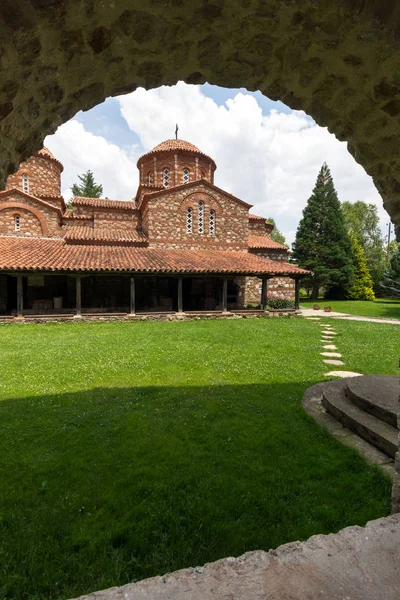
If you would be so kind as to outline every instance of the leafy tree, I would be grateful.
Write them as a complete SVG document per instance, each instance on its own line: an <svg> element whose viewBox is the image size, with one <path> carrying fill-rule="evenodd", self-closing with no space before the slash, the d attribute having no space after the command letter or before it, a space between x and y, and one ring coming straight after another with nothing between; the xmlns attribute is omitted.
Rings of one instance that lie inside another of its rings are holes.
<svg viewBox="0 0 400 600"><path fill-rule="evenodd" d="M368 268L367 260L364 253L363 248L356 234L352 231L350 231L350 237L352 245L352 249L354 268L354 273L352 285L347 292L347 298L354 300L375 300L375 295L373 289L373 281Z"/></svg>
<svg viewBox="0 0 400 600"><path fill-rule="evenodd" d="M346 202L342 202L342 209L347 227L349 232L351 229L355 234L364 252L373 281L374 289L377 290L385 270L387 266L384 242L379 224L379 219L376 206L372 204L368 204L362 201L358 201L354 203Z"/></svg>
<svg viewBox="0 0 400 600"><path fill-rule="evenodd" d="M312 193L303 212L303 217L300 222L293 247L293 256L299 266L313 271L311 299L317 300L321 287L325 288L325 294L327 298L344 297L347 289L350 285L353 273L353 265L350 239L346 229L344 218L328 166L324 163L318 175L316 183Z"/></svg>
<svg viewBox="0 0 400 600"><path fill-rule="evenodd" d="M380 287L380 294L386 297L395 298L400 298L400 248L398 247L397 251L393 254L390 260L390 265L383 277Z"/></svg>
<svg viewBox="0 0 400 600"><path fill-rule="evenodd" d="M100 198L103 193L103 185L95 183L93 173L89 170L82 175L78 175L81 184L74 184L72 187L72 192L74 196L86 197L93 198Z"/></svg>
<svg viewBox="0 0 400 600"><path fill-rule="evenodd" d="M268 222L273 224L274 228L271 233L271 239L278 243L288 246L286 242L285 236L283 234L277 227L274 219L272 218L267 218Z"/></svg>

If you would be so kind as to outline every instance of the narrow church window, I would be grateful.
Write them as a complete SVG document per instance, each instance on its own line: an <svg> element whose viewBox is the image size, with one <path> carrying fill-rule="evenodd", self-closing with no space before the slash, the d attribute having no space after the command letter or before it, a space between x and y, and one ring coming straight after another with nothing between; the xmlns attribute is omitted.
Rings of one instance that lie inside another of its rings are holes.
<svg viewBox="0 0 400 600"><path fill-rule="evenodd" d="M164 169L163 174L163 183L164 187L168 187L169 185L169 169Z"/></svg>
<svg viewBox="0 0 400 600"><path fill-rule="evenodd" d="M154 182L154 177L152 172L149 172L148 175L148 184L152 185Z"/></svg>
<svg viewBox="0 0 400 600"><path fill-rule="evenodd" d="M209 221L209 231L210 235L215 235L215 228L216 224L215 219L215 212L214 210L210 210Z"/></svg>
<svg viewBox="0 0 400 600"><path fill-rule="evenodd" d="M189 183L190 177L190 173L188 168L185 168L183 171L183 183L185 184Z"/></svg>
<svg viewBox="0 0 400 600"><path fill-rule="evenodd" d="M201 178L205 178L205 173L202 171L201 170L200 177Z"/></svg>
<svg viewBox="0 0 400 600"><path fill-rule="evenodd" d="M28 193L29 193L29 179L27 174L23 174L22 179L23 188L23 192Z"/></svg>
<svg viewBox="0 0 400 600"><path fill-rule="evenodd" d="M14 218L14 230L16 231L20 231L20 215L15 215Z"/></svg>
<svg viewBox="0 0 400 600"><path fill-rule="evenodd" d="M198 231L199 233L203 233L204 231L204 204L201 200L198 205Z"/></svg>
<svg viewBox="0 0 400 600"><path fill-rule="evenodd" d="M186 225L186 232L190 234L192 233L193 227L193 212L191 207L187 208Z"/></svg>

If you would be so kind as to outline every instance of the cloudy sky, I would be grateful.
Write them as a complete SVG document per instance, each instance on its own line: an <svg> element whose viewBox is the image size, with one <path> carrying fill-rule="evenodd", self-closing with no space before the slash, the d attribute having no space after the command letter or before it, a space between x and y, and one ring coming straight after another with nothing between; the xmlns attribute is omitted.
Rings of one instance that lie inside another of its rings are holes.
<svg viewBox="0 0 400 600"><path fill-rule="evenodd" d="M78 180L77 175L91 168L97 183L103 184L104 196L114 199L130 199L134 197L138 183L137 159L163 140L174 138L175 124L179 123L179 137L193 143L216 161L215 184L253 205L252 212L267 217L273 217L289 243L293 242L302 211L312 191L319 170L324 160L329 164L340 200L353 202L359 200L378 205L382 230L388 221L381 199L370 178L348 153L345 143L340 142L325 128L321 128L304 112L292 110L280 102L273 102L258 92L251 93L244 89L236 90L207 85L200 86L187 85L181 82L176 85L147 91L141 88L130 94L109 99L86 113L80 112L45 140L45 144L65 166L62 183L64 198L71 198L70 186Z"/></svg>

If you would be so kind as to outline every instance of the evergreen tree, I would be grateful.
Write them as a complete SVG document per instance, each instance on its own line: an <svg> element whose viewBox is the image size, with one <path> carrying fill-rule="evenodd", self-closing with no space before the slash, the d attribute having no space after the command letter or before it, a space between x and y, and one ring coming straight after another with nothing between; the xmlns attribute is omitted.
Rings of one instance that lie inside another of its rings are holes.
<svg viewBox="0 0 400 600"><path fill-rule="evenodd" d="M348 231L352 230L356 235L366 257L369 270L373 279L374 289L377 290L384 272L387 267L386 260L386 254L381 230L379 226L379 218L376 206L362 201L358 201L354 203L343 202L342 207Z"/></svg>
<svg viewBox="0 0 400 600"><path fill-rule="evenodd" d="M72 189L73 196L76 196L92 198L100 198L103 192L103 185L95 183L93 173L89 170L82 175L78 175L81 184L74 184L71 189Z"/></svg>
<svg viewBox="0 0 400 600"><path fill-rule="evenodd" d="M373 281L369 271L367 261L361 244L355 232L351 230L350 233L350 237L352 245L352 249L354 268L354 273L352 285L347 292L347 298L354 300L374 300Z"/></svg>
<svg viewBox="0 0 400 600"><path fill-rule="evenodd" d="M391 298L400 298L400 249L398 249L392 256L390 260L390 265L385 273L382 281L380 287L380 295Z"/></svg>
<svg viewBox="0 0 400 600"><path fill-rule="evenodd" d="M350 239L347 233L343 215L330 172L328 166L324 163L318 175L316 183L312 193L303 212L303 217L300 222L293 247L293 257L300 267L313 271L312 284L312 299L318 300L319 292L323 286L327 298L344 297L347 289L351 283L353 272L353 265Z"/></svg>
<svg viewBox="0 0 400 600"><path fill-rule="evenodd" d="M288 246L286 242L285 236L283 234L277 227L274 219L272 218L267 218L267 222L268 222L274 225L274 228L271 233L271 239L276 242L281 244L284 245Z"/></svg>

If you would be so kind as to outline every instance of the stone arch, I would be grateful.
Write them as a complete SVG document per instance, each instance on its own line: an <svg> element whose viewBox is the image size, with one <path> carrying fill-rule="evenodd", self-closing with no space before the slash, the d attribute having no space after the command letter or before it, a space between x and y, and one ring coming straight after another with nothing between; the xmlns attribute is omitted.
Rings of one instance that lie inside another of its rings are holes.
<svg viewBox="0 0 400 600"><path fill-rule="evenodd" d="M197 204L201 200L205 201L208 208L216 210L217 212L221 210L221 206L218 200L211 193L201 190L197 190L189 193L183 198L180 204L180 208L188 206Z"/></svg>
<svg viewBox="0 0 400 600"><path fill-rule="evenodd" d="M32 206L26 204L22 202L14 201L5 202L0 204L0 211L11 208L12 209L18 209L30 212L39 220L41 227L43 235L49 234L48 225L45 218L41 212L36 208Z"/></svg>
<svg viewBox="0 0 400 600"><path fill-rule="evenodd" d="M41 147L44 137L81 109L86 110L110 96L130 92L138 86L148 88L183 80L189 83L208 82L228 87L258 89L271 98L281 100L294 109L304 109L321 125L327 126L341 140L347 140L350 152L373 178L392 220L400 225L400 162L397 158L400 127L400 53L399 36L400 6L396 1L355 0L284 2L270 0L245 3L238 0L186 4L184 12L180 1L170 2L166 11L165 2L158 0L147 4L117 0L108 4L84 3L79 0L55 0L50 11L44 2L27 4L24 0L6 1L13 9L2 11L0 49L4 60L0 78L0 132L3 142L0 149L0 185L4 185L6 175L16 170L19 163Z"/></svg>

